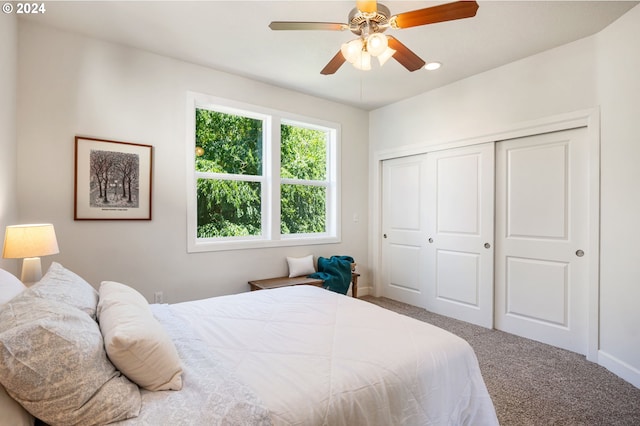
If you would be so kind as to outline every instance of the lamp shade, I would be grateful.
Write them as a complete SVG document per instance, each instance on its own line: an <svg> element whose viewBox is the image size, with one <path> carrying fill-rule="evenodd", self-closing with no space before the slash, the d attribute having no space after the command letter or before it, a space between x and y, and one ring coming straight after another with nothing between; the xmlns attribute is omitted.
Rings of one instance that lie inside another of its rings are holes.
<svg viewBox="0 0 640 426"><path fill-rule="evenodd" d="M374 57L379 55L383 53L387 49L388 45L388 41L386 36L380 33L372 33L367 39L367 51Z"/></svg>
<svg viewBox="0 0 640 426"><path fill-rule="evenodd" d="M36 257L50 255L59 253L59 250L53 224L28 224L26 225L14 225L6 227L5 237L3 251L3 258L23 258Z"/></svg>
<svg viewBox="0 0 640 426"><path fill-rule="evenodd" d="M377 56L380 66L383 66L396 52L397 51L389 47L387 47L384 52Z"/></svg>
<svg viewBox="0 0 640 426"><path fill-rule="evenodd" d="M364 45L362 39L354 39L347 43L342 44L341 51L345 59L352 64L359 60L362 50Z"/></svg>
<svg viewBox="0 0 640 426"><path fill-rule="evenodd" d="M353 64L353 66L357 69L367 71L371 69L371 56L368 52L364 51L362 51L360 56Z"/></svg>

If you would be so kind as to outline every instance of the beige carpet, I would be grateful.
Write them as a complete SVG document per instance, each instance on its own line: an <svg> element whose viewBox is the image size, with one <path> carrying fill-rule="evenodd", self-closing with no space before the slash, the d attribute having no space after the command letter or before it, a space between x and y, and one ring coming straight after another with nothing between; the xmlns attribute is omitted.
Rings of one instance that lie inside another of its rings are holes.
<svg viewBox="0 0 640 426"><path fill-rule="evenodd" d="M640 426L640 390L602 367L588 361L581 355L499 331L487 329L431 313L422 309L384 298L365 296L362 299L394 311L443 328L467 340L475 350L486 385L491 396L500 422L502 426L557 425Z"/></svg>

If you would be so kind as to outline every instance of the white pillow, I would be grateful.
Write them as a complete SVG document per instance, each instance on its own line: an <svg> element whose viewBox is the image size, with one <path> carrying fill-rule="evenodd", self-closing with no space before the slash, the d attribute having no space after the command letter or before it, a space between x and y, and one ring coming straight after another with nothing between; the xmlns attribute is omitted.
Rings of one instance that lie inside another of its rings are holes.
<svg viewBox="0 0 640 426"><path fill-rule="evenodd" d="M4 270L0 269L0 305L6 303L12 299L26 289L26 288L20 280L12 274Z"/></svg>
<svg viewBox="0 0 640 426"><path fill-rule="evenodd" d="M98 320L104 339L107 354L114 365L131 380L147 390L180 390L182 386L182 366L175 345L159 322L154 317L145 298L138 292L132 288L120 283L105 281L100 284L97 314Z"/></svg>
<svg viewBox="0 0 640 426"><path fill-rule="evenodd" d="M313 255L309 255L304 257L298 258L291 257L287 257L287 259L289 270L289 277L296 277L305 276L316 272L313 261Z"/></svg>

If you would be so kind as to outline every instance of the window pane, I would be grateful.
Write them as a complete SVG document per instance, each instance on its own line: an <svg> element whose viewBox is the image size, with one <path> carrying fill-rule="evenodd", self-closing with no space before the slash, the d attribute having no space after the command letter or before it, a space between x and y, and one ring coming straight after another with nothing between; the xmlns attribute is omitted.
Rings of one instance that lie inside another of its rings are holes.
<svg viewBox="0 0 640 426"><path fill-rule="evenodd" d="M261 235L261 184L257 182L248 182L227 180L197 179L197 238L205 238L239 236L250 236Z"/></svg>
<svg viewBox="0 0 640 426"><path fill-rule="evenodd" d="M322 187L305 185L282 185L281 190L281 234L287 234L310 233L322 233L326 231L326 188Z"/></svg>
<svg viewBox="0 0 640 426"><path fill-rule="evenodd" d="M308 180L326 180L327 138L327 132L289 125L281 125L281 177Z"/></svg>
<svg viewBox="0 0 640 426"><path fill-rule="evenodd" d="M196 171L236 174L247 175L262 175L262 154L263 124L262 120L202 109L196 109L195 166Z"/></svg>

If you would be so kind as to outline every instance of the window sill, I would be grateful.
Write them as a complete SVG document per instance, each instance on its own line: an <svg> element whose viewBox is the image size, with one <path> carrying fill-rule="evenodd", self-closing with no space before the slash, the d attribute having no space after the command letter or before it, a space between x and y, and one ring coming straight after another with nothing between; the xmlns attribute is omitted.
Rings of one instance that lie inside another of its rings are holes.
<svg viewBox="0 0 640 426"><path fill-rule="evenodd" d="M303 237L286 237L280 240L266 240L262 239L248 240L217 240L213 241L209 240L189 241L187 251L189 253L209 252L250 249L310 245L333 244L342 242L339 237L324 236L315 238Z"/></svg>

